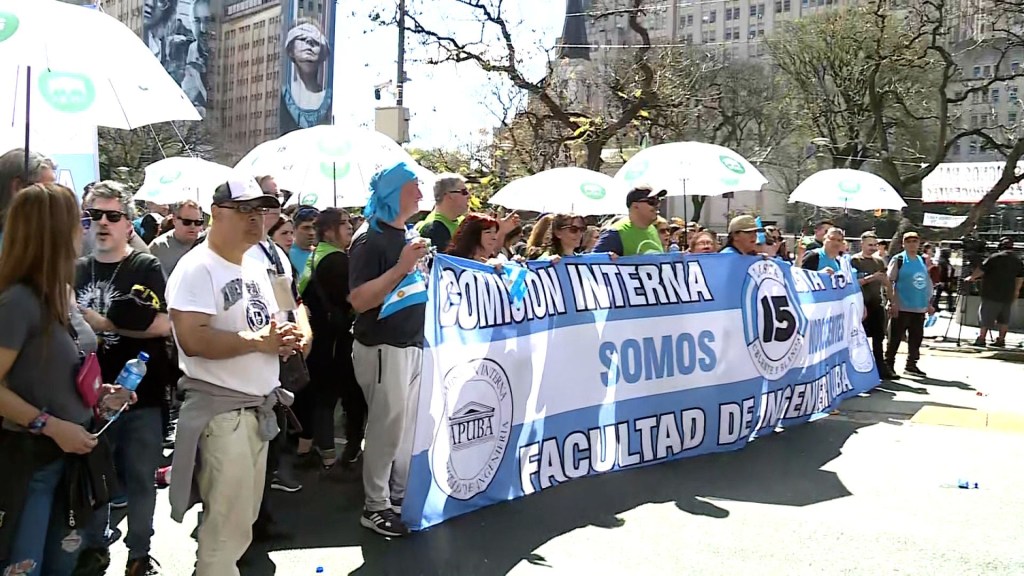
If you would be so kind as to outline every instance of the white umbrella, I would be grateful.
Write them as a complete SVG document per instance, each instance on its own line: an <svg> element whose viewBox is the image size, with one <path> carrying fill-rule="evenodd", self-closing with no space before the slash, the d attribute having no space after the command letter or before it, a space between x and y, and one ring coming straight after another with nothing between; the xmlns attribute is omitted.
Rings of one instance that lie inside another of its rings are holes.
<svg viewBox="0 0 1024 576"><path fill-rule="evenodd" d="M135 200L143 200L165 205L169 205L190 199L197 201L204 210L208 212L212 203L213 192L218 185L229 180L233 171L232 168L198 158L184 157L171 157L146 166L144 182L135 196Z"/></svg>
<svg viewBox="0 0 1024 576"><path fill-rule="evenodd" d="M790 203L801 202L824 208L837 208L866 211L880 210L900 210L906 206L905 202L891 185L879 176L868 172L848 169L830 169L817 172L806 179L794 190L789 199Z"/></svg>
<svg viewBox="0 0 1024 576"><path fill-rule="evenodd" d="M737 153L725 147L699 142L679 142L653 146L642 150L636 154L617 172L615 179L630 188L642 185L667 190L669 196L719 196L729 192L758 191L768 181L750 162Z"/></svg>
<svg viewBox="0 0 1024 576"><path fill-rule="evenodd" d="M153 123L174 120L200 120L200 115L176 82L170 77L145 43L130 29L116 19L97 10L52 0L0 0L0 112L5 114L10 127L15 128L33 119L54 123L68 123L129 129Z"/></svg>
<svg viewBox="0 0 1024 576"><path fill-rule="evenodd" d="M425 198L430 196L434 178L433 174L415 162L411 156L395 142L381 133L365 129L326 125L293 131L275 140L256 147L237 164L236 168L254 175L272 175L280 188L291 191L294 195L288 202L312 205L319 208L364 206L370 197L369 182L376 172L398 162L406 162L422 182Z"/></svg>
<svg viewBox="0 0 1024 576"><path fill-rule="evenodd" d="M547 170L534 175L518 179L505 186L490 199L489 203L516 210L525 210L546 213L573 213L583 216L594 216L626 213L625 197L628 191L625 186L608 175L578 167L565 167Z"/></svg>

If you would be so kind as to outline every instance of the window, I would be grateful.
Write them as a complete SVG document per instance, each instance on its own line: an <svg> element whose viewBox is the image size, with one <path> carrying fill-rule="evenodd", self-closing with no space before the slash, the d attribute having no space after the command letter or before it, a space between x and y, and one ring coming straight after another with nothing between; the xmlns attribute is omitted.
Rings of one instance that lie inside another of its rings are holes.
<svg viewBox="0 0 1024 576"><path fill-rule="evenodd" d="M977 115L975 114L976 115L971 115L970 120L970 127L971 129L975 129L979 127L979 120Z"/></svg>
<svg viewBox="0 0 1024 576"><path fill-rule="evenodd" d="M708 23L712 23L716 22L717 11L715 10L710 10L708 14L707 21Z"/></svg>
<svg viewBox="0 0 1024 576"><path fill-rule="evenodd" d="M782 13L783 9L783 5L781 1L782 0L779 0L775 2L775 13L777 14Z"/></svg>
<svg viewBox="0 0 1024 576"><path fill-rule="evenodd" d="M991 77L992 75L992 67L989 65L987 65L983 67L983 73L984 77Z"/></svg>
<svg viewBox="0 0 1024 576"><path fill-rule="evenodd" d="M733 38L736 42L737 41L741 40L740 27L736 26L732 29L733 31Z"/></svg>
<svg viewBox="0 0 1024 576"><path fill-rule="evenodd" d="M788 13L791 9L791 0L783 0L783 10Z"/></svg>
<svg viewBox="0 0 1024 576"><path fill-rule="evenodd" d="M727 21L731 21L732 19L732 12L731 8L726 8L725 11L725 20Z"/></svg>
<svg viewBox="0 0 1024 576"><path fill-rule="evenodd" d="M1016 125L1018 119L1018 115L1017 111L1009 111L1007 115L1007 124L1012 127Z"/></svg>
<svg viewBox="0 0 1024 576"><path fill-rule="evenodd" d="M756 35L757 32L755 27L751 27L748 31L748 39L751 40L755 39Z"/></svg>
<svg viewBox="0 0 1024 576"><path fill-rule="evenodd" d="M688 26L692 26L693 24L693 16L692 14L688 14L686 18L686 25Z"/></svg>
<svg viewBox="0 0 1024 576"><path fill-rule="evenodd" d="M998 88L992 88L990 92L991 102L994 104L998 104L1000 101L1000 92Z"/></svg>
<svg viewBox="0 0 1024 576"><path fill-rule="evenodd" d="M953 143L953 144L951 148L951 154L955 156L959 156L961 153L961 148L960 141L958 140Z"/></svg>
<svg viewBox="0 0 1024 576"><path fill-rule="evenodd" d="M954 92L954 97L956 100L960 100L963 96L963 91L958 90Z"/></svg>
<svg viewBox="0 0 1024 576"><path fill-rule="evenodd" d="M765 4L762 3L757 5L757 16L758 18L762 18L765 12Z"/></svg>
<svg viewBox="0 0 1024 576"><path fill-rule="evenodd" d="M709 43L713 43L717 42L717 34L715 30L711 30L709 34Z"/></svg>
<svg viewBox="0 0 1024 576"><path fill-rule="evenodd" d="M801 0L802 2L802 6L804 7L808 7L809 5L809 0Z"/></svg>
<svg viewBox="0 0 1024 576"><path fill-rule="evenodd" d="M759 26L758 30L757 31L757 36L760 38L764 36L764 28Z"/></svg>
<svg viewBox="0 0 1024 576"><path fill-rule="evenodd" d="M725 28L724 37L724 41L728 42L733 40L733 37L732 28L728 27Z"/></svg>
<svg viewBox="0 0 1024 576"><path fill-rule="evenodd" d="M756 17L757 15L757 6L753 4L751 4L749 8L749 11L750 17Z"/></svg>
<svg viewBox="0 0 1024 576"><path fill-rule="evenodd" d="M981 100L984 104L989 102L990 91L988 89L984 89L981 93Z"/></svg>
<svg viewBox="0 0 1024 576"><path fill-rule="evenodd" d="M974 66L972 72L974 73L972 74L973 78L980 78L981 76L981 67L979 66Z"/></svg>
<svg viewBox="0 0 1024 576"><path fill-rule="evenodd" d="M969 155L977 155L978 153L978 143L977 141L972 139L969 144Z"/></svg>
<svg viewBox="0 0 1024 576"><path fill-rule="evenodd" d="M735 20L739 20L740 16L740 8L738 7L734 7L733 10L733 19Z"/></svg>
<svg viewBox="0 0 1024 576"><path fill-rule="evenodd" d="M1011 103L1018 103L1018 91L1017 86L1010 85L1008 88L1008 101Z"/></svg>
<svg viewBox="0 0 1024 576"><path fill-rule="evenodd" d="M973 92L971 95L971 100L972 104L979 104L981 101L981 94L978 92Z"/></svg>
<svg viewBox="0 0 1024 576"><path fill-rule="evenodd" d="M1010 69L1011 73L1013 74L1017 74L1020 70L1020 62L1011 62Z"/></svg>

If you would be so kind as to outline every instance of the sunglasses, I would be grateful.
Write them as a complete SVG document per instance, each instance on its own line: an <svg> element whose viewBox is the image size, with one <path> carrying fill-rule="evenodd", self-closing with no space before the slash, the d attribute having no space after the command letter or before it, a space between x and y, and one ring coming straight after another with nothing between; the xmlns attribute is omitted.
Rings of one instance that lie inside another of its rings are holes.
<svg viewBox="0 0 1024 576"><path fill-rule="evenodd" d="M187 226L198 227L204 225L204 220L200 219L192 219L178 218L176 222L180 222L183 226Z"/></svg>
<svg viewBox="0 0 1024 576"><path fill-rule="evenodd" d="M636 201L642 203L644 203L656 207L660 205L660 199L655 197L647 198Z"/></svg>
<svg viewBox="0 0 1024 576"><path fill-rule="evenodd" d="M270 213L271 211L276 209L263 206L256 206L245 204L232 205L226 204L221 204L217 206L225 209L234 210L244 215L255 213L263 215Z"/></svg>
<svg viewBox="0 0 1024 576"><path fill-rule="evenodd" d="M122 218L126 216L125 212L114 210L104 210L92 208L85 210L89 217L93 221L99 222L105 215L108 222L113 224L120 222Z"/></svg>
<svg viewBox="0 0 1024 576"><path fill-rule="evenodd" d="M569 225L560 227L561 230L566 230L572 233L579 233L584 232L585 228L573 225Z"/></svg>
<svg viewBox="0 0 1024 576"><path fill-rule="evenodd" d="M470 193L468 189L461 189L457 190L453 190L448 193L455 194L459 194L463 196L468 196Z"/></svg>

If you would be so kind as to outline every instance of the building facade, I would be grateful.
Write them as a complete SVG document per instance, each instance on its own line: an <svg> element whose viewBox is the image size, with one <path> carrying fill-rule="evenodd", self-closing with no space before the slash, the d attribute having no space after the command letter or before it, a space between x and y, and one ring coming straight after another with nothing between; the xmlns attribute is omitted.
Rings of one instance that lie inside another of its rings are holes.
<svg viewBox="0 0 1024 576"><path fill-rule="evenodd" d="M143 38L200 112L218 161L231 165L260 143L280 136L282 132L314 123L331 122L333 55L333 23L335 4L333 0L122 0L100 0L100 8L127 25ZM295 115L311 112L301 108L309 100L318 108L312 121L283 122L282 103L286 101ZM301 78L305 54L312 54L312 78L304 85ZM298 107L288 95L310 84L318 84L307 90ZM291 84L286 84L285 73L295 70ZM290 56L287 48L296 48Z"/></svg>

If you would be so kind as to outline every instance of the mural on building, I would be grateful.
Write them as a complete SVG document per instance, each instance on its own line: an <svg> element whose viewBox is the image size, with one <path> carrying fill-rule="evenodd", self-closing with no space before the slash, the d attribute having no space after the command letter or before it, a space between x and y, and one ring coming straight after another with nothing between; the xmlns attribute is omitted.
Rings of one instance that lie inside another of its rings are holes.
<svg viewBox="0 0 1024 576"><path fill-rule="evenodd" d="M143 0L143 38L167 71L178 83L200 113L205 119L207 106L208 66L210 59L211 40L214 33L214 21L211 0Z"/></svg>
<svg viewBox="0 0 1024 576"><path fill-rule="evenodd" d="M285 0L283 4L282 29L282 71L280 113L280 130L282 134L297 129L332 123L333 92L334 30L336 5L334 1Z"/></svg>

